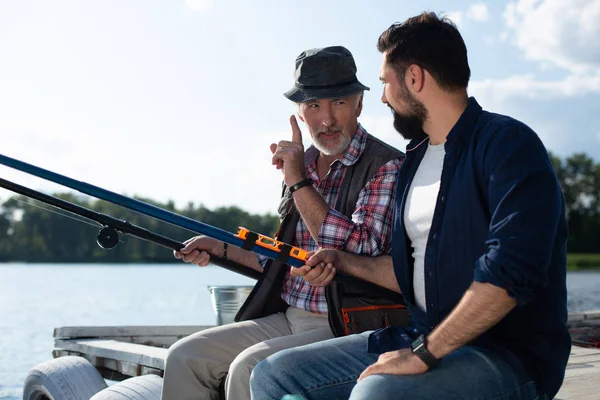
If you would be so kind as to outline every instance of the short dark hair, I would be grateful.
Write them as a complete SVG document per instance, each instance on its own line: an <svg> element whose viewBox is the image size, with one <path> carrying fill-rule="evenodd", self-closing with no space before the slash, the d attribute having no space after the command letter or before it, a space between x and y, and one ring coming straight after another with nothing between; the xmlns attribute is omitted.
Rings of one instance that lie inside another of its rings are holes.
<svg viewBox="0 0 600 400"><path fill-rule="evenodd" d="M379 36L377 47L380 52L387 52L386 61L399 75L403 75L411 64L416 64L428 71L442 89L450 91L467 88L470 77L470 69L468 63L466 46L457 28L452 21L445 17L439 18L434 12L424 12L419 15L412 17L401 23L393 24Z"/></svg>

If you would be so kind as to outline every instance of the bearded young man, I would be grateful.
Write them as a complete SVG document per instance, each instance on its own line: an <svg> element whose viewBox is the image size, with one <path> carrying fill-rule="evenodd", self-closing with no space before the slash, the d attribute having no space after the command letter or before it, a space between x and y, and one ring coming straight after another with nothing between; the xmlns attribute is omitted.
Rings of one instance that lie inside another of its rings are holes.
<svg viewBox="0 0 600 400"><path fill-rule="evenodd" d="M567 227L564 199L548 155L538 136L526 125L510 117L487 112L466 92L470 74L466 46L453 23L432 13L425 13L389 27L379 38L378 48L384 54L380 76L384 86L382 101L393 109L395 128L410 141L398 179L391 256L362 257L335 250L321 250L293 272L320 287L329 284L337 269L402 293L412 318L408 327L392 327L287 350L266 359L255 367L251 380L252 397L261 400L278 400L286 393L303 395L308 399L479 399L528 400L553 398L561 386L571 346L567 325L566 292L566 255ZM310 267L326 262L327 268L315 272Z"/></svg>

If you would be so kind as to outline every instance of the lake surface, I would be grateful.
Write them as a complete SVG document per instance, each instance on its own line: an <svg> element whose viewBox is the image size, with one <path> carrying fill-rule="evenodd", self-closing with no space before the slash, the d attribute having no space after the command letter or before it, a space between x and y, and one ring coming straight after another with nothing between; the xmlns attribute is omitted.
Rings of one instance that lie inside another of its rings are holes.
<svg viewBox="0 0 600 400"><path fill-rule="evenodd" d="M165 265L60 265L0 264L0 400L20 400L23 382L29 369L39 363L50 359L53 346L52 330L59 326L96 325L206 325L215 323L215 317L207 285L253 285L253 280L217 267L202 268L179 264ZM578 273L568 274L569 311L600 309L600 273Z"/></svg>

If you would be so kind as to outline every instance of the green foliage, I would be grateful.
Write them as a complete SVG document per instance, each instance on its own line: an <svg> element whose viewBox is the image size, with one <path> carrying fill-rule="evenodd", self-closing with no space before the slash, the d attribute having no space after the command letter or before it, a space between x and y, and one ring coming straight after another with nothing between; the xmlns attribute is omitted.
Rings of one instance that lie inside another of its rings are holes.
<svg viewBox="0 0 600 400"><path fill-rule="evenodd" d="M600 253L594 254L578 253L568 254L567 266L570 271L581 270L594 269L596 270L600 269Z"/></svg>
<svg viewBox="0 0 600 400"><path fill-rule="evenodd" d="M594 163L593 159L582 153L578 153L571 156L565 160L561 160L550 153L551 159L566 200L566 206L569 223L569 235L568 248L571 253L600 253L600 163Z"/></svg>

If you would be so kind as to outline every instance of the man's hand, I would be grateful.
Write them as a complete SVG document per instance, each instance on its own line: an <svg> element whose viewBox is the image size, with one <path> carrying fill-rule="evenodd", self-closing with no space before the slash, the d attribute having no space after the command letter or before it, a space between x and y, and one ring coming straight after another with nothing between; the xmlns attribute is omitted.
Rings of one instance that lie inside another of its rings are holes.
<svg viewBox="0 0 600 400"><path fill-rule="evenodd" d="M306 265L296 268L292 266L290 272L292 276L301 276L313 286L320 287L326 286L332 282L336 274L336 265L340 265L342 262L342 252L338 250L328 249L321 249L316 252L310 253Z"/></svg>
<svg viewBox="0 0 600 400"><path fill-rule="evenodd" d="M272 163L278 169L282 169L285 184L289 187L305 179L306 175L304 163L304 147L302 141L302 135L295 116L291 115L290 121L292 132L292 141L281 141L277 144L274 143L270 145L270 149L273 154Z"/></svg>
<svg viewBox="0 0 600 400"><path fill-rule="evenodd" d="M219 254L219 251L223 249L223 242L217 240L206 236L198 236L191 238L184 242L185 247L178 251L173 252L175 258L180 259L187 263L195 264L199 266L207 266L210 261L210 254Z"/></svg>
<svg viewBox="0 0 600 400"><path fill-rule="evenodd" d="M412 353L410 349L405 348L398 350L384 353L380 355L377 362L364 370L358 379L358 381L370 375L381 374L404 375L413 375L425 373L428 369L427 365L420 359Z"/></svg>
<svg viewBox="0 0 600 400"><path fill-rule="evenodd" d="M299 277L303 277L305 281L316 287L323 287L328 285L334 279L335 275L335 269L331 263L325 264L326 263L321 263L313 267L306 265L299 267L291 267L290 272L292 276Z"/></svg>

